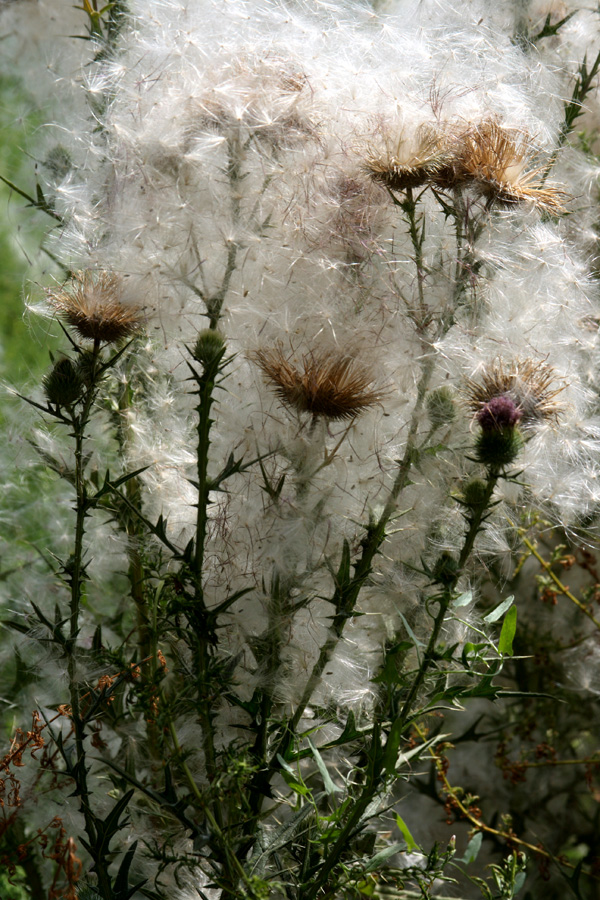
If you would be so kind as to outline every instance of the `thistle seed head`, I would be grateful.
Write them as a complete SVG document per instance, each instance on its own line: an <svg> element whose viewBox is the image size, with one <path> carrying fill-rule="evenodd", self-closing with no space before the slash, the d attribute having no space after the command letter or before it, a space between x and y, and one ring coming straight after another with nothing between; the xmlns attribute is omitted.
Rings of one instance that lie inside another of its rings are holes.
<svg viewBox="0 0 600 900"><path fill-rule="evenodd" d="M350 356L336 351L311 351L303 355L299 364L293 361L293 353L285 354L282 345L271 348L258 350L251 358L260 368L267 382L284 405L293 410L332 420L352 419L369 407L378 403L381 398L380 393L374 390L372 373Z"/></svg>
<svg viewBox="0 0 600 900"><path fill-rule="evenodd" d="M390 146L387 141L382 148L371 148L367 151L364 162L364 169L373 180L395 191L403 191L409 188L417 188L435 182L449 166L452 160L451 152L439 134L431 129L421 128L418 133L415 148L411 151L402 139Z"/></svg>
<svg viewBox="0 0 600 900"><path fill-rule="evenodd" d="M50 302L56 311L78 334L81 338L101 343L114 343L133 334L141 327L144 318L140 307L122 303L122 282L120 277L113 272L85 270L74 275L69 286L47 292Z"/></svg>

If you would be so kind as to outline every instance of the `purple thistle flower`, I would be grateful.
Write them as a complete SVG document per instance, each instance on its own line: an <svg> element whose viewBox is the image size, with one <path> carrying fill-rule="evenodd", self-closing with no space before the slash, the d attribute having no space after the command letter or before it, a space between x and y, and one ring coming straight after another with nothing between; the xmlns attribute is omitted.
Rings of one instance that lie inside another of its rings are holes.
<svg viewBox="0 0 600 900"><path fill-rule="evenodd" d="M479 425L485 431L500 431L513 428L518 424L522 417L522 412L512 399L505 395L492 398L481 407L476 417Z"/></svg>

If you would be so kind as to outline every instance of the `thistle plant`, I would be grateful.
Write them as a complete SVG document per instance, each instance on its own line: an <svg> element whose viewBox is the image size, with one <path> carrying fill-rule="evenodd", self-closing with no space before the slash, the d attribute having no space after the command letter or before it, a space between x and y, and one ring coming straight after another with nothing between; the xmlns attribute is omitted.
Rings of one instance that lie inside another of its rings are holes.
<svg viewBox="0 0 600 900"><path fill-rule="evenodd" d="M2 766L4 858L11 876L55 898L289 898L478 896L510 899L526 885L533 898L548 870L577 897L593 897L599 875L592 850L571 858L514 822L509 799L497 788L492 812L468 784L515 771L514 742L528 739L515 723L558 703L547 684L529 684L533 584L575 599L559 653L596 646L598 618L589 584L579 600L555 571L571 555L590 576L598 514L596 289L576 242L595 204L574 196L572 169L591 154L576 156L574 105L590 101L596 67L583 60L575 73L565 37L580 11L526 31L521 19L512 35L491 10L483 33L476 13L402 5L274 3L95 4L79 9L88 52L52 158L68 143L68 166L51 169L38 193L17 192L54 221L44 251L59 266L42 305L65 342L39 387L18 394L37 419L28 444L65 490L56 535L21 551L30 565L35 548L47 569L34 592L23 589L19 565L6 575L6 647L29 671L15 708L36 707L30 732L18 722ZM577 737L592 793L597 754L583 724ZM471 766L462 745L475 740L478 754L499 733L495 751ZM559 760L548 728L535 760ZM545 59L542 44L551 36L560 46ZM50 846L44 816L60 835ZM525 746L522 766L536 766Z"/></svg>

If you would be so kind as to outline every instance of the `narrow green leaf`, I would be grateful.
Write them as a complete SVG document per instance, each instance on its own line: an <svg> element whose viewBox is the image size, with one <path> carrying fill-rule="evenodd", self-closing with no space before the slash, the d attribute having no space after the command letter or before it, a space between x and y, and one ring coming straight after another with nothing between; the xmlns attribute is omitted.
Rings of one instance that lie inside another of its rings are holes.
<svg viewBox="0 0 600 900"><path fill-rule="evenodd" d="M391 856L397 853L402 852L405 850L404 844L396 844L385 848L373 856L367 863L363 871L364 874L374 871L386 860Z"/></svg>
<svg viewBox="0 0 600 900"><path fill-rule="evenodd" d="M512 655L512 646L514 637L516 632L517 616L517 607L512 605L505 618L503 623L499 640L498 649L499 653L506 655Z"/></svg>
<svg viewBox="0 0 600 900"><path fill-rule="evenodd" d="M309 739L308 743L320 774L322 778L325 791L331 796L340 790L333 782L330 776L325 763L320 753Z"/></svg>
<svg viewBox="0 0 600 900"><path fill-rule="evenodd" d="M406 847L409 852L416 850L420 850L408 827L400 815L396 813L396 823L406 842Z"/></svg>

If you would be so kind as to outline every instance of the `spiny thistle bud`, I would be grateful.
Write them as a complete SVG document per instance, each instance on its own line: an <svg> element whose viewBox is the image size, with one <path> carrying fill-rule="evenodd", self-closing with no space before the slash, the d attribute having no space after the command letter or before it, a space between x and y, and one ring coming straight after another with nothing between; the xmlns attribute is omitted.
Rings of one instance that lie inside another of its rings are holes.
<svg viewBox="0 0 600 900"><path fill-rule="evenodd" d="M433 569L433 581L446 586L453 584L456 580L458 572L458 564L454 557L449 552L444 551L437 560Z"/></svg>
<svg viewBox="0 0 600 900"><path fill-rule="evenodd" d="M206 369L222 355L225 347L225 339L221 333L212 329L205 329L199 333L194 347L193 354L194 359Z"/></svg>
<svg viewBox="0 0 600 900"><path fill-rule="evenodd" d="M51 371L43 378L43 389L49 403L59 406L70 406L80 398L82 389L82 380L80 374L69 358L62 358L55 363Z"/></svg>
<svg viewBox="0 0 600 900"><path fill-rule="evenodd" d="M508 427L503 429L496 429L482 430L476 441L476 457L484 466L498 469L512 464L523 447L523 439L517 428Z"/></svg>
<svg viewBox="0 0 600 900"><path fill-rule="evenodd" d="M468 482L464 487L462 493L462 503L466 506L473 508L481 507L484 503L487 497L488 487L484 481L476 478Z"/></svg>
<svg viewBox="0 0 600 900"><path fill-rule="evenodd" d="M451 390L448 387L444 386L430 392L427 398L427 410L431 426L438 427L449 423L455 418L456 410Z"/></svg>

